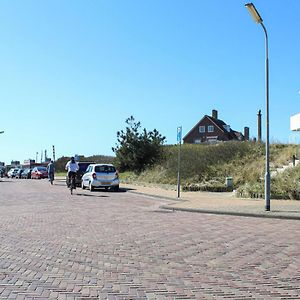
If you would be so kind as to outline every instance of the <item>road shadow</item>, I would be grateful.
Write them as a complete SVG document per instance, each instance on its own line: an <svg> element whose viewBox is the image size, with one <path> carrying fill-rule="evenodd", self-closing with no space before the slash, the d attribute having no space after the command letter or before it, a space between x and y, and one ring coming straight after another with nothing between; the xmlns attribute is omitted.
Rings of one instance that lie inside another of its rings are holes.
<svg viewBox="0 0 300 300"><path fill-rule="evenodd" d="M106 190L102 188L96 188L90 193L95 193L99 192L111 194L110 193L116 194L117 193L127 193L125 192L133 190L135 189L126 188L122 188L120 187L118 191L115 191L110 189Z"/></svg>
<svg viewBox="0 0 300 300"><path fill-rule="evenodd" d="M158 213L167 214L174 213L177 211L173 210L154 210L150 212L153 213Z"/></svg>
<svg viewBox="0 0 300 300"><path fill-rule="evenodd" d="M118 192L122 192L133 191L137 189L129 188L122 188L120 187Z"/></svg>
<svg viewBox="0 0 300 300"><path fill-rule="evenodd" d="M74 192L73 195L74 196L90 197L98 197L102 198L102 197L106 198L110 196L105 195L101 195L91 194L78 193Z"/></svg>
<svg viewBox="0 0 300 300"><path fill-rule="evenodd" d="M98 189L96 187L96 189L89 193L90 194L82 193L76 193L75 191L74 195L90 197L110 197L109 194L113 193L111 194L125 193L132 190L136 190L135 189L129 188L119 188L119 190L117 191L112 190ZM107 195L97 195L98 192L104 193ZM58 185L60 185L59 183Z"/></svg>
<svg viewBox="0 0 300 300"><path fill-rule="evenodd" d="M109 189L107 190L99 188L100 189L94 188L96 189L92 192L102 191L100 192L115 193L123 193L128 191L137 190L133 188L128 188L120 187L118 192ZM66 186L66 185L65 181L64 181L57 180L53 182L53 185L62 186ZM81 189L82 188L78 186L77 188Z"/></svg>
<svg viewBox="0 0 300 300"><path fill-rule="evenodd" d="M279 210L273 210L272 208L272 212L279 213L295 213L299 214L300 213L300 209L299 211L293 210L283 210L285 209Z"/></svg>
<svg viewBox="0 0 300 300"><path fill-rule="evenodd" d="M118 191L110 190L111 189L106 190L102 188L103 189L99 188L100 189L95 188L91 193L95 193L100 192L109 194L114 193L112 194L123 193L127 193L125 192L133 190L135 189L123 188L119 188L119 190ZM87 191L89 190L87 189L86 189Z"/></svg>

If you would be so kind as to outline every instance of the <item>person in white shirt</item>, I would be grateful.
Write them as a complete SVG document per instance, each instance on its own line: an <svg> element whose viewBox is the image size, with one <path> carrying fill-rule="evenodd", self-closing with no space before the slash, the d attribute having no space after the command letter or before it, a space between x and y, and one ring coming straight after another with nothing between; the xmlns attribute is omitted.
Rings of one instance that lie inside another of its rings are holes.
<svg viewBox="0 0 300 300"><path fill-rule="evenodd" d="M68 187L70 186L71 182L71 178L73 177L75 183L76 173L79 169L78 163L75 161L74 157L71 157L70 161L68 161L65 167L65 168L68 172ZM76 187L76 183L74 187L75 189Z"/></svg>

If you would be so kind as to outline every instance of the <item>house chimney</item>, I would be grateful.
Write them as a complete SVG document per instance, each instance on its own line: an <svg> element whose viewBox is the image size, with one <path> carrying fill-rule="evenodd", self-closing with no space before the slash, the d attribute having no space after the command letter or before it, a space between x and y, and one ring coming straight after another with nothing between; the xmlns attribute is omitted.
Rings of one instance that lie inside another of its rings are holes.
<svg viewBox="0 0 300 300"><path fill-rule="evenodd" d="M249 127L244 127L244 139L245 141L249 141Z"/></svg>
<svg viewBox="0 0 300 300"><path fill-rule="evenodd" d="M212 110L212 117L216 119L218 119L218 111L216 110Z"/></svg>
<svg viewBox="0 0 300 300"><path fill-rule="evenodd" d="M261 142L262 131L261 130L261 110L259 110L257 114L257 118L258 132L258 139L257 137L258 142Z"/></svg>

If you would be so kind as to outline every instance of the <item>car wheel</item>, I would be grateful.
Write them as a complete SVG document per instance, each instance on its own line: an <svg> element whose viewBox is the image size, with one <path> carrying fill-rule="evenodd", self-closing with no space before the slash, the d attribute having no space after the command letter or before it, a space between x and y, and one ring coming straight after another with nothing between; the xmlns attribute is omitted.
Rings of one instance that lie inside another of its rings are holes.
<svg viewBox="0 0 300 300"><path fill-rule="evenodd" d="M119 185L118 185L114 187L114 191L117 192L119 191Z"/></svg>
<svg viewBox="0 0 300 300"><path fill-rule="evenodd" d="M86 188L84 184L82 180L81 185L82 190L83 189L87 189Z"/></svg>
<svg viewBox="0 0 300 300"><path fill-rule="evenodd" d="M90 181L89 185L89 189L90 191L94 191L94 187L92 185Z"/></svg>

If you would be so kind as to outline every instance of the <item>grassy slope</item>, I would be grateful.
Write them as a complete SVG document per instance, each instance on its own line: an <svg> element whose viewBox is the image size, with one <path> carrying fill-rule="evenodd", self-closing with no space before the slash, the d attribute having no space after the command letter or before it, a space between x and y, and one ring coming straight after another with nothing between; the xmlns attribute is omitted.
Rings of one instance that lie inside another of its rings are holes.
<svg viewBox="0 0 300 300"><path fill-rule="evenodd" d="M249 142L227 142L211 145L195 145L185 144L181 146L181 182L184 189L191 190L203 190L220 191L224 190L225 184L225 178L229 176L233 178L234 187L240 196L251 197L263 196L264 186L265 162L265 153L264 144ZM149 169L138 175L131 173L122 174L122 179L131 182L136 181L157 184L176 185L177 181L178 163L178 146L164 146L165 159L153 168ZM271 193L273 198L300 198L299 175L299 168L295 167L286 171L272 179L271 188ZM270 145L270 167L271 171L292 161L292 155L296 153L297 149L297 145L275 144Z"/></svg>

